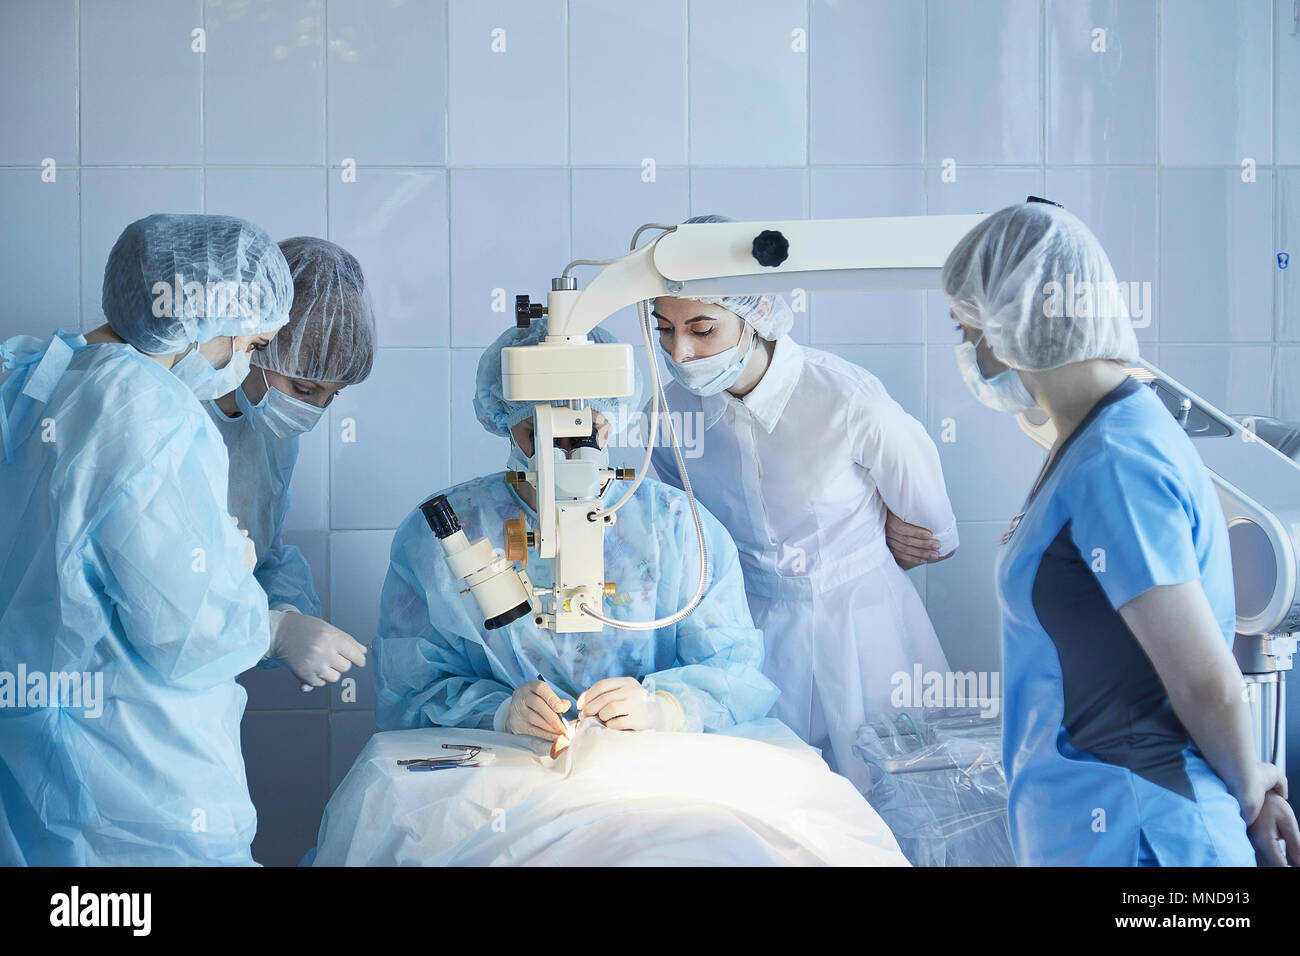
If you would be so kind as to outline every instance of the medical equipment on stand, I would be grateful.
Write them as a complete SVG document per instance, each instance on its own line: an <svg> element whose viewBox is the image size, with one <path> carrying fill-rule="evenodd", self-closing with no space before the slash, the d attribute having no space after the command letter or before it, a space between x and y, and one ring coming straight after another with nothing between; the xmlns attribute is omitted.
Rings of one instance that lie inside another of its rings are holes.
<svg viewBox="0 0 1300 956"><path fill-rule="evenodd" d="M1258 758L1275 764L1285 772L1285 673L1291 670L1300 616L1300 466L1256 434L1254 419L1234 420L1149 363L1140 360L1137 366L1125 370L1135 379L1151 387L1193 441L1216 486L1229 531L1236 606L1234 654L1246 680L1246 695L1251 707ZM1055 440L1055 430L1046 414L1036 409L1016 417L1022 429L1046 451Z"/></svg>
<svg viewBox="0 0 1300 956"><path fill-rule="evenodd" d="M504 348L502 355L503 393L506 400L535 402L534 473L509 475L511 482L527 481L537 488L538 525L530 533L521 518L506 522L504 557L483 537L470 544L442 496L421 507L442 543L453 572L467 580L489 627L501 626L533 610L536 625L560 633L600 631L605 624L626 630L651 630L677 623L694 609L705 589L708 561L694 496L664 398L646 302L659 296L698 297L825 291L938 288L942 265L955 244L984 217L978 214L887 218L705 223L642 226L632 240L633 251L613 260L576 260L554 281L545 307L517 295L515 320L521 329L546 314L549 335L537 345ZM620 621L603 615L603 597L614 593L615 583L604 581L604 533L647 472L662 408L701 549L696 594L677 612L654 621ZM594 481L610 471L582 458L557 460L550 452L554 438L591 436L590 399L630 396L634 389L631 345L588 342L587 333L621 308L637 303L653 384L653 402L643 467L613 476L634 482L615 504L605 507ZM536 588L512 562L525 562L529 551L556 562L554 588ZM568 273L576 265L604 266L583 290ZM660 229L661 234L638 249L637 238L644 229ZM530 603L536 597L550 597L549 608Z"/></svg>

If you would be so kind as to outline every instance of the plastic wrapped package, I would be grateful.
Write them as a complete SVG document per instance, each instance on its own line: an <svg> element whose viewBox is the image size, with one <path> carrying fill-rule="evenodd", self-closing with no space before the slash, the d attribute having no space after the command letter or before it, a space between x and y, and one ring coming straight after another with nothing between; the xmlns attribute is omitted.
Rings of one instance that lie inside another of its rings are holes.
<svg viewBox="0 0 1300 956"><path fill-rule="evenodd" d="M1015 866L1007 813L1008 791L1001 760L1001 719L987 717L977 708L929 708L883 715L861 727L852 751L870 771L871 785L864 795L889 826L907 859L917 866Z"/></svg>

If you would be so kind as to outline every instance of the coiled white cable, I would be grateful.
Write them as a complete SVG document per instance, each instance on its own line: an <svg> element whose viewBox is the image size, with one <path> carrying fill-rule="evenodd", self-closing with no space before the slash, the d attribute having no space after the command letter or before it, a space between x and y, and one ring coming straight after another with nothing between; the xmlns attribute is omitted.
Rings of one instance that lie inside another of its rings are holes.
<svg viewBox="0 0 1300 956"><path fill-rule="evenodd" d="M667 421L671 445L696 532L699 558L699 574L696 590L686 605L672 614L655 620L642 622L621 621L601 614L584 602L578 608L584 613L609 626L626 630L640 631L653 630L675 624L691 613L701 601L710 571L706 541L689 477L684 462L664 392L656 354L653 347L649 308L646 300L639 300L637 306L643 340L650 366L653 400L650 426L646 439L646 450L641 469L633 484L611 508L604 510L608 513L615 512L625 504L640 485L651 465L652 453L658 433L658 423L661 404ZM640 234L648 229L660 229L662 235L677 229L675 225L647 224L637 229L631 241L631 251L635 250Z"/></svg>

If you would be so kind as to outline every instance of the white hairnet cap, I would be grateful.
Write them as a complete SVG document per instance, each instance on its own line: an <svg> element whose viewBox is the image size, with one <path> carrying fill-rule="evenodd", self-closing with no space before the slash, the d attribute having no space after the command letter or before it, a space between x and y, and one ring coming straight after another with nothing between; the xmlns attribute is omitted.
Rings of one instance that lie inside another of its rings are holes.
<svg viewBox="0 0 1300 956"><path fill-rule="evenodd" d="M283 254L265 231L251 223L234 217L196 214L155 214L129 224L112 247L105 270L100 304L111 328L128 343L150 356L182 353L190 343L202 343L218 336L247 336L275 331L288 320L293 287Z"/></svg>
<svg viewBox="0 0 1300 956"><path fill-rule="evenodd" d="M508 401L503 397L502 350L507 347L538 345L548 334L548 320L543 317L532 321L527 329L509 328L484 350L478 362L474 406L478 421L492 434L507 436L514 425L533 415L535 402ZM611 427L611 436L618 436L627 425L630 415L641 408L642 379L639 367L634 365L634 394L630 397L593 399L588 401L588 405L606 417ZM614 343L619 339L599 326L588 332L588 338L595 343Z"/></svg>
<svg viewBox="0 0 1300 956"><path fill-rule="evenodd" d="M253 353L252 364L294 378L318 382L354 384L364 381L372 369L375 345L375 324L372 304L359 262L343 248L322 238L294 237L279 243L292 277L293 297L289 320L264 350Z"/></svg>
<svg viewBox="0 0 1300 956"><path fill-rule="evenodd" d="M943 265L942 288L954 313L962 322L982 329L996 359L1013 368L1034 371L1092 359L1136 360L1139 352L1126 301L1105 251L1090 230L1072 214L1050 203L1034 202L1007 207L987 217L960 240Z"/></svg>
<svg viewBox="0 0 1300 956"><path fill-rule="evenodd" d="M695 300L708 304L717 304L726 308L754 327L756 334L761 338L774 341L789 332L793 325L793 313L783 297L770 295L749 295L745 296L717 296L701 297ZM691 217L684 224L735 222L731 218L714 214Z"/></svg>

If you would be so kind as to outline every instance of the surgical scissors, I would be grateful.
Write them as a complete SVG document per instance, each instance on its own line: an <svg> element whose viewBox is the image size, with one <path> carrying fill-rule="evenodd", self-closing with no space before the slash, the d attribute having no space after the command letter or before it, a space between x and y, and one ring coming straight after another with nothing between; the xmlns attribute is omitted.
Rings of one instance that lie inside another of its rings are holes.
<svg viewBox="0 0 1300 956"><path fill-rule="evenodd" d="M408 770L427 769L436 769L444 767L467 766L476 766L473 762L483 750L488 750L492 748L481 745L451 744L442 744L443 749L460 751L462 752L454 756L448 756L402 759L397 761L398 766L406 766Z"/></svg>

